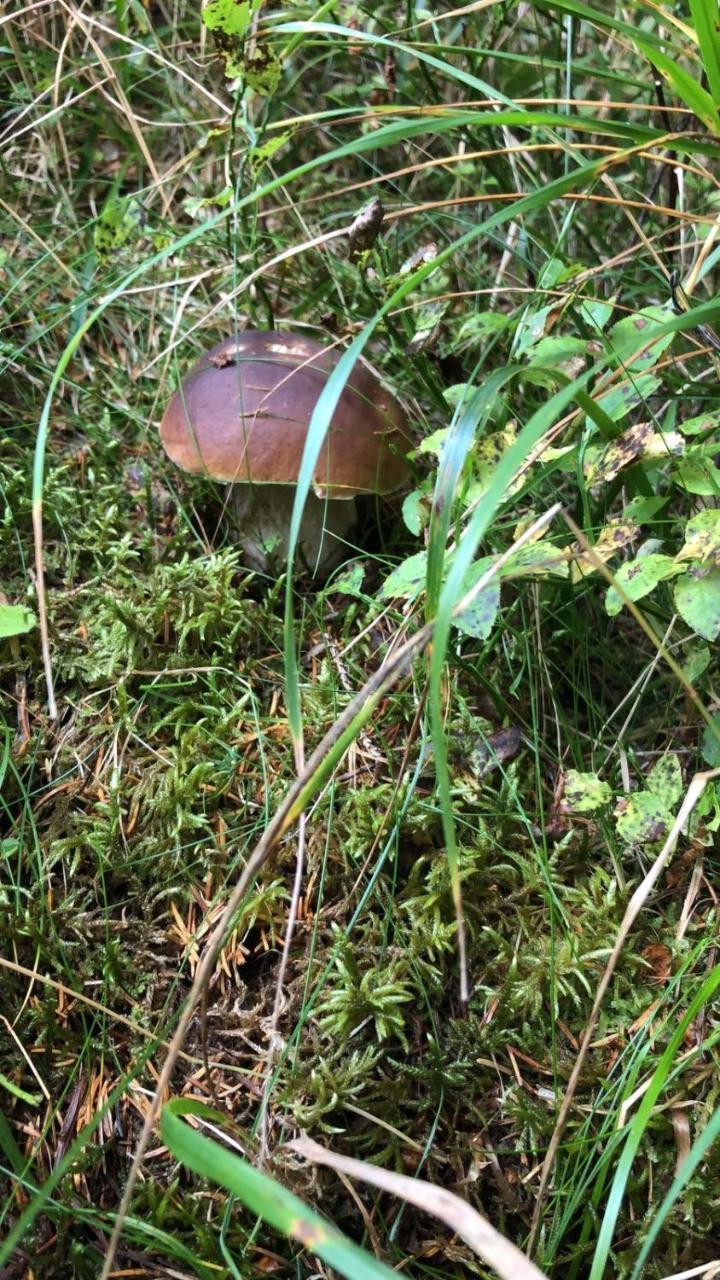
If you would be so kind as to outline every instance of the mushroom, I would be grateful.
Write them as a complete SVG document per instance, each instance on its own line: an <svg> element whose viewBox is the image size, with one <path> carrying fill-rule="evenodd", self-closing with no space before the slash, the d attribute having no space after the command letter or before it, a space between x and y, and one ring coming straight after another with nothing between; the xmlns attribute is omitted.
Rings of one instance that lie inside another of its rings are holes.
<svg viewBox="0 0 720 1280"><path fill-rule="evenodd" d="M229 502L240 522L239 542L250 567L266 572L277 570L286 554L297 480L311 417L319 396L341 353L300 334L248 330L221 341L199 360L170 399L159 431L166 454L182 469L232 485ZM299 557L312 572L327 573L346 556L345 540L356 521L355 497L363 494L384 495L398 489L408 474L405 455L411 443L404 412L364 362L355 365L343 389L324 440L305 507L298 540Z"/></svg>

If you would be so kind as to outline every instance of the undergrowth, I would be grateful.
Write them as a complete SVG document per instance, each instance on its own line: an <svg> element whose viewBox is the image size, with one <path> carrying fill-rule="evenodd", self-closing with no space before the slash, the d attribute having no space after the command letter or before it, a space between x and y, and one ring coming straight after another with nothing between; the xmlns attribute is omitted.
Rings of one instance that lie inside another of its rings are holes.
<svg viewBox="0 0 720 1280"><path fill-rule="evenodd" d="M720 764L716 649L720 620L716 271L718 42L703 24L713 4L588 8L573 1L512 5L208 4L204 7L122 0L88 7L51 0L3 15L2 367L0 678L2 682L0 1158L3 1277L97 1276L161 1059L208 938L250 853L296 775L292 695L299 699L307 755L373 672L428 618L450 628L450 600L497 571L437 645L390 691L308 807L305 873L277 1027L272 1017L298 847L297 828L286 833L235 916L173 1077L173 1094L218 1108L234 1151L257 1158L266 1106L271 1173L369 1251L414 1277L490 1275L468 1244L425 1214L293 1157L284 1143L304 1131L340 1153L456 1191L523 1249L528 1243L540 1172L595 994L629 899L667 837L694 772ZM720 1231L720 1155L711 1144L641 1255L667 1188L717 1110L717 994L701 1001L624 1176L621 1149L674 1033L716 966L719 798L711 779L657 891L633 928L604 1001L563 1135L533 1256L549 1277L711 1275ZM202 349L243 327L294 329L345 347L363 334L366 355L405 405L415 445L409 490L384 505L366 502L348 562L328 582L290 576L299 663L290 688L285 586L244 567L225 493L172 467L156 431L168 395ZM123 1228L116 1275L311 1276L321 1264L176 1159L157 1139ZM381 234L359 253L348 253L348 229L368 199L382 196ZM46 581L57 718L49 716L39 620L38 574ZM470 996L462 1001L457 891L461 890ZM562 512L522 549L513 543L558 501ZM33 501L43 496L41 562L34 560ZM474 536L470 562L453 588L452 573ZM45 400L54 374L73 350L55 395ZM511 481L492 489L509 457Z"/></svg>

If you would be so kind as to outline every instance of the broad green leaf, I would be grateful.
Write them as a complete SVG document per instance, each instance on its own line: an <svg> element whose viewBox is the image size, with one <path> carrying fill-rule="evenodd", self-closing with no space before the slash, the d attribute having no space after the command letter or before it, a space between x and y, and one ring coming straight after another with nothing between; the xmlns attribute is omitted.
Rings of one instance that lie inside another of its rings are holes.
<svg viewBox="0 0 720 1280"><path fill-rule="evenodd" d="M712 768L720 768L720 713L716 713L712 718L712 726L706 726L702 741L702 754L704 762Z"/></svg>
<svg viewBox="0 0 720 1280"><path fill-rule="evenodd" d="M95 226L93 235L95 248L99 255L106 256L119 251L129 245L145 232L147 221L147 213L139 198L133 195L110 199L105 205Z"/></svg>
<svg viewBox="0 0 720 1280"><path fill-rule="evenodd" d="M694 495L715 497L720 496L720 469L708 458L690 457L677 463L672 472L672 478L681 488Z"/></svg>
<svg viewBox="0 0 720 1280"><path fill-rule="evenodd" d="M247 84L257 93L264 96L269 96L273 94L279 83L282 75L282 64L278 57L266 42L255 46L251 53L245 57L243 70ZM231 74L239 74L236 68Z"/></svg>
<svg viewBox="0 0 720 1280"><path fill-rule="evenodd" d="M720 557L720 508L706 508L690 518L685 527L685 543L675 559L679 561L688 560L717 562Z"/></svg>
<svg viewBox="0 0 720 1280"><path fill-rule="evenodd" d="M551 336L542 337L530 351L528 363L531 367L546 366L555 369L567 366L565 371L571 375L582 369L588 343L583 339L571 336Z"/></svg>
<svg viewBox="0 0 720 1280"><path fill-rule="evenodd" d="M673 341L673 333L662 332L671 314L667 308L653 304L619 320L608 332L607 341L612 359L627 372L639 373L653 366ZM657 339L640 355L635 355L638 347L651 341L657 333Z"/></svg>
<svg viewBox="0 0 720 1280"><path fill-rule="evenodd" d="M501 312L480 312L469 317L463 321L458 334L458 342L462 342L474 337L483 338L504 331L513 322L513 318Z"/></svg>
<svg viewBox="0 0 720 1280"><path fill-rule="evenodd" d="M568 577L570 572L567 549L556 545L545 537L533 543L522 547L511 556L500 571L500 575L504 578L527 576L532 577L540 577L553 576Z"/></svg>
<svg viewBox="0 0 720 1280"><path fill-rule="evenodd" d="M653 521L656 515L667 505L669 498L660 496L646 497L638 495L623 509L623 517L628 520L640 526Z"/></svg>
<svg viewBox="0 0 720 1280"><path fill-rule="evenodd" d="M713 641L720 635L720 571L716 569L705 571L693 569L684 574L678 581L674 590L674 600L676 608L685 621L695 632L706 640Z"/></svg>
<svg viewBox="0 0 720 1280"><path fill-rule="evenodd" d="M6 638L26 633L35 627L37 621L33 611L23 606L0 603L0 638Z"/></svg>
<svg viewBox="0 0 720 1280"><path fill-rule="evenodd" d="M677 424L680 431L685 435L695 435L713 431L717 431L720 427L720 411L702 413Z"/></svg>
<svg viewBox="0 0 720 1280"><path fill-rule="evenodd" d="M571 769L565 772L562 803L564 809L569 812L582 814L594 812L612 799L612 792L608 783L599 779L598 774L591 772L582 772Z"/></svg>
<svg viewBox="0 0 720 1280"><path fill-rule="evenodd" d="M415 598L426 585L428 553L424 550L412 555L403 561L393 569L384 582L377 594L379 599Z"/></svg>
<svg viewBox="0 0 720 1280"><path fill-rule="evenodd" d="M208 30L220 33L225 36L241 39L246 34L251 18L251 7L250 0L210 0L202 11L202 21Z"/></svg>
<svg viewBox="0 0 720 1280"><path fill-rule="evenodd" d="M422 440L418 446L417 452L421 454L431 454L441 459L443 450L450 428L447 427L436 430Z"/></svg>
<svg viewBox="0 0 720 1280"><path fill-rule="evenodd" d="M496 575L479 593L468 607L453 620L456 627L464 633L479 639L486 639L492 630L500 605L500 584ZM475 563L464 577L462 594L471 590L493 563L493 557L486 557Z"/></svg>
<svg viewBox="0 0 720 1280"><path fill-rule="evenodd" d="M660 385L660 379L653 374L647 373L638 374L633 372L630 380L625 380L619 385L613 387L598 397L596 402L613 421L618 421L625 417L631 408L642 401L646 401L657 389Z"/></svg>
<svg viewBox="0 0 720 1280"><path fill-rule="evenodd" d="M683 793L683 785L680 764L678 758L675 754L668 752L658 760L649 773L645 781L645 790L657 796L669 808L673 807L679 800Z"/></svg>
<svg viewBox="0 0 720 1280"><path fill-rule="evenodd" d="M618 837L628 846L635 846L658 842L665 839L672 821L672 812L659 796L647 791L641 791L622 800L616 811L616 826Z"/></svg>
<svg viewBox="0 0 720 1280"><path fill-rule="evenodd" d="M294 130L290 129L272 136L260 145L251 149L249 158L254 172L258 173L264 164L271 160L293 136Z"/></svg>
<svg viewBox="0 0 720 1280"><path fill-rule="evenodd" d="M224 1118L195 1100L179 1099L165 1105L161 1117L162 1139L175 1158L197 1174L224 1188L272 1227L293 1239L350 1280L396 1280L395 1273L351 1241L275 1179L260 1171L226 1147L193 1129L180 1117L191 1114L208 1118L216 1125L224 1123Z"/></svg>
<svg viewBox="0 0 720 1280"><path fill-rule="evenodd" d="M535 310L529 310L523 316L516 330L512 353L514 358L518 358L530 351L544 336L551 313L557 309L557 303L552 303Z"/></svg>
<svg viewBox="0 0 720 1280"><path fill-rule="evenodd" d="M377 594L379 599L390 599L399 598L414 599L426 588L428 553L424 550L405 560L390 573ZM500 601L500 583L495 577L479 594L467 609L454 620L455 625L464 633L483 639L489 635L496 618ZM494 557L487 557L473 564L465 575L460 596L471 590L492 563Z"/></svg>
<svg viewBox="0 0 720 1280"><path fill-rule="evenodd" d="M578 305L580 315L590 329L596 332L602 332L611 316L615 305L615 297L605 301L597 299L584 298Z"/></svg>
<svg viewBox="0 0 720 1280"><path fill-rule="evenodd" d="M415 535L419 535L430 519L430 496L420 488L409 493L405 498L402 505L402 514L404 522L409 531Z"/></svg>
<svg viewBox="0 0 720 1280"><path fill-rule="evenodd" d="M662 581L678 574L682 569L671 556L655 553L637 557L634 561L621 565L615 576L617 582L627 597L632 601L640 600L654 589ZM620 612L624 602L615 587L610 587L606 596L606 606L609 616L615 616Z"/></svg>
<svg viewBox="0 0 720 1280"><path fill-rule="evenodd" d="M363 596L362 587L365 574L364 566L360 562L355 562L330 582L328 591L351 595Z"/></svg>
<svg viewBox="0 0 720 1280"><path fill-rule="evenodd" d="M681 669L685 679L693 685L707 669L711 659L711 652L707 644L700 644L690 647Z"/></svg>

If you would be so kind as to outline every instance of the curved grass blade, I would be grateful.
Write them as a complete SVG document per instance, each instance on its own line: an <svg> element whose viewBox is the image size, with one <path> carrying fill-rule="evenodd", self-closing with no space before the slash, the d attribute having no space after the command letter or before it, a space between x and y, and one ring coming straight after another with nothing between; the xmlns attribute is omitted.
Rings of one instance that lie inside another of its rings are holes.
<svg viewBox="0 0 720 1280"><path fill-rule="evenodd" d="M720 1134L720 1106L714 1112L706 1126L696 1140L673 1180L657 1211L650 1230L644 1242L631 1276L629 1280L639 1280L657 1237L668 1215L704 1157L714 1144Z"/></svg>
<svg viewBox="0 0 720 1280"><path fill-rule="evenodd" d="M195 1173L221 1186L241 1201L245 1206L275 1229L295 1240L350 1280L395 1280L395 1273L345 1236L275 1179L262 1172L223 1145L191 1128L181 1117L189 1115L204 1117L218 1124L224 1123L223 1117L195 1100L179 1099L167 1104L162 1110L161 1131L163 1140L173 1155Z"/></svg>
<svg viewBox="0 0 720 1280"><path fill-rule="evenodd" d="M634 1159L654 1108L673 1066L687 1029L701 1008L709 1001L720 986L720 964L710 973L691 1002L673 1034L656 1068L651 1081L629 1130L624 1150L615 1173L594 1254L589 1280L600 1280L604 1274L610 1251L615 1227Z"/></svg>
<svg viewBox="0 0 720 1280"><path fill-rule="evenodd" d="M720 102L720 31L717 0L689 0L690 10L699 45L702 62L712 98L716 104Z"/></svg>

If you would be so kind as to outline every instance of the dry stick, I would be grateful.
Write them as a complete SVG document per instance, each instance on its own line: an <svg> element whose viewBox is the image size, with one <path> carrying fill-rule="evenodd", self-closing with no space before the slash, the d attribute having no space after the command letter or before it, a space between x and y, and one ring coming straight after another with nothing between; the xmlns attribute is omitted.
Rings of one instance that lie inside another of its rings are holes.
<svg viewBox="0 0 720 1280"><path fill-rule="evenodd" d="M614 945L598 987L573 1070L569 1079L547 1152L543 1163L528 1245L528 1252L532 1253L539 1231L551 1173L580 1076L596 1025L602 1003L627 937L638 915L644 906L673 850L679 834L709 780L720 775L720 769L696 774L691 781L682 806L662 849L644 879L632 895L620 924ZM660 651L675 673L679 675L684 686L707 722L710 718L695 689L687 680L675 661L664 647L635 604L629 600L575 523L565 514L565 520L583 547L584 552L595 566L623 597L623 601Z"/></svg>
<svg viewBox="0 0 720 1280"><path fill-rule="evenodd" d="M340 1174L346 1174L398 1197L437 1218L465 1241L477 1255L492 1267L503 1280L547 1280L545 1274L513 1243L493 1227L489 1221L462 1198L442 1187L330 1151L307 1137L288 1143L288 1148L311 1162L329 1167Z"/></svg>
<svg viewBox="0 0 720 1280"><path fill-rule="evenodd" d="M236 886L229 898L222 916L208 941L168 1050L135 1150L99 1280L109 1280L122 1230L129 1211L132 1194L147 1147L191 1020L211 975L227 929L253 881L281 838L299 816L327 773L340 759L367 717L369 709L376 707L384 696L410 669L412 661L431 641L436 624L428 622L397 651L391 660L372 675L344 710L312 753L302 775L296 779L251 854ZM497 560L452 610L455 616L462 612L488 584L512 555L550 523L563 505L557 503L531 524L515 542Z"/></svg>

